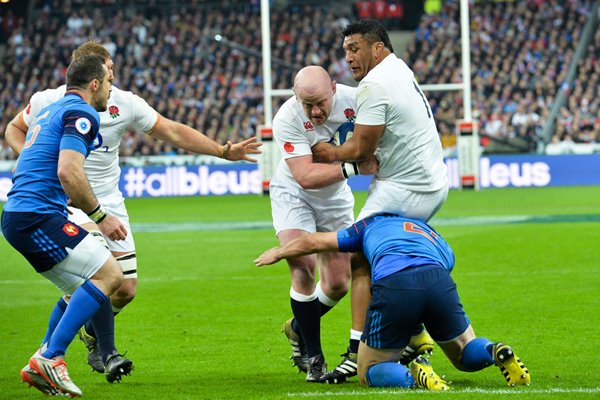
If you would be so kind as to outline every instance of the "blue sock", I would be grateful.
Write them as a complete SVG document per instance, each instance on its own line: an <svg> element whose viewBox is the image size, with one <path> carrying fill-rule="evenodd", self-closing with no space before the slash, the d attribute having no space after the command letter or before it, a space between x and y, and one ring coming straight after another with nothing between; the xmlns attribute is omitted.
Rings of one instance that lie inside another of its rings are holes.
<svg viewBox="0 0 600 400"><path fill-rule="evenodd" d="M464 367L471 371L478 371L494 364L494 360L492 355L493 343L486 338L476 338L468 343L463 350L462 363Z"/></svg>
<svg viewBox="0 0 600 400"><path fill-rule="evenodd" d="M46 333L42 342L42 345L48 343L53 333L61 319L67 307L67 303L62 296L57 302L52 311L50 315L48 326Z"/></svg>
<svg viewBox="0 0 600 400"><path fill-rule="evenodd" d="M109 302L105 302L100 308L96 314L92 317L91 322L95 336L101 352L103 361L106 364L108 356L116 352L114 341L114 315L112 309L112 304Z"/></svg>
<svg viewBox="0 0 600 400"><path fill-rule="evenodd" d="M409 388L414 385L414 380L408 368L397 362L383 362L381 363L375 364L368 369L366 374L366 378L369 386L374 387L398 387Z"/></svg>
<svg viewBox="0 0 600 400"><path fill-rule="evenodd" d="M64 355L68 346L72 341L77 332L85 322L95 315L103 303L110 301L108 297L93 284L88 279L76 290L72 296L67 308L56 328L51 336L47 349L42 355L47 358L51 358Z"/></svg>

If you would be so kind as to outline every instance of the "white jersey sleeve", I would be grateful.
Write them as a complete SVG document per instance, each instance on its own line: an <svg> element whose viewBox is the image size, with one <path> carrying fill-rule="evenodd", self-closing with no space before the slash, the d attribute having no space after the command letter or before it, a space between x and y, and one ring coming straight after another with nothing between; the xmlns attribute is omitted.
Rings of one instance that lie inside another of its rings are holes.
<svg viewBox="0 0 600 400"><path fill-rule="evenodd" d="M119 156L119 149L122 137L128 129L137 129L147 133L153 130L159 118L158 113L145 100L129 91L125 91L113 86L106 111L100 113L100 130L95 143L95 148L90 154L85 163L85 170L94 193L98 196L103 196L118 190L118 182L120 177Z"/></svg>
<svg viewBox="0 0 600 400"><path fill-rule="evenodd" d="M278 147L284 160L295 157L308 155L312 154L311 147L308 136L302 130L298 129L297 124L296 117L290 113L290 118L285 118L280 115L273 120L273 127L274 137ZM283 112L284 115L289 113Z"/></svg>
<svg viewBox="0 0 600 400"><path fill-rule="evenodd" d="M356 124L369 126L386 125L386 114L387 106L390 102L387 91L375 82L367 82L369 83L359 84L357 95L357 106L360 111L356 119Z"/></svg>
<svg viewBox="0 0 600 400"><path fill-rule="evenodd" d="M145 133L149 133L154 129L157 122L158 122L159 116L158 112L154 109L142 98L130 92L126 92L131 94L131 107L133 116L132 117L131 126L144 132Z"/></svg>
<svg viewBox="0 0 600 400"><path fill-rule="evenodd" d="M38 92L33 95L30 100L27 107L23 110L22 115L25 124L30 127L38 116L40 111L47 106L61 99L64 95L66 91L66 86L64 85L54 89L48 89L41 92Z"/></svg>

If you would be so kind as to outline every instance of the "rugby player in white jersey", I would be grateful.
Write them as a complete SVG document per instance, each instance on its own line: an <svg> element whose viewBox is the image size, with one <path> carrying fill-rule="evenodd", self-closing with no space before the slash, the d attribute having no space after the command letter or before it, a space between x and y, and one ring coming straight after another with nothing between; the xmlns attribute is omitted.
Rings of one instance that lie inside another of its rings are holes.
<svg viewBox="0 0 600 400"><path fill-rule="evenodd" d="M342 143L353 130L356 110L355 88L336 84L321 66L309 66L300 70L294 80L295 96L287 100L274 117L273 124L273 134L282 155L282 159L270 184L270 193L273 222L277 237L282 245L302 235L318 231L334 231L351 225L354 220L353 209L354 199L346 179L359 173L372 175L378 167L374 158L361 163L338 163L326 164L313 162L311 147L320 142L333 142L337 136ZM334 306L347 293L350 276L349 256L342 253L334 252L288 259L291 278L290 298L294 318L285 322L283 329L292 346L294 364L307 373L306 382L322 382L326 369L320 338L320 318ZM316 283L315 274L317 267L320 281Z"/></svg>
<svg viewBox="0 0 600 400"><path fill-rule="evenodd" d="M318 144L312 148L315 159L324 162L359 160L367 159L375 154L380 164L370 186L366 202L359 215L358 220L380 213L390 213L427 222L442 206L448 195L447 169L444 162L441 144L431 109L410 68L400 59L396 57L387 32L375 20L360 20L347 26L342 33L346 60L351 70L354 80L359 82L357 89L357 116L353 137L340 146ZM352 257L352 282L353 330L358 331L363 330L366 311L370 297L370 278L365 260ZM401 361L408 364L419 352L430 351L433 342L427 332L416 332ZM328 378L342 381L347 378L339 372L333 371Z"/></svg>
<svg viewBox="0 0 600 400"><path fill-rule="evenodd" d="M120 174L119 159L119 144L126 130L132 128L140 130L149 135L194 153L211 155L231 160L257 161L247 155L260 153L258 142L253 138L234 144L220 145L195 129L162 116L141 97L113 86L107 111L100 113L100 131L97 136L95 147L85 162L85 171L93 191L101 206L107 213L120 219L129 233L124 241L115 236L103 237L95 223L81 210L70 207L70 219L94 235L106 245L121 265L125 279L118 291L111 298L112 308L109 304L87 323L80 332L80 336L88 347L88 362L97 372L104 372L109 382L120 381L123 375L129 374L134 364L117 352L114 343L114 314L118 313L135 297L137 282L137 267L135 245L123 196L118 187ZM28 127L32 124L41 109L64 96L66 89L64 85L56 89L50 89L34 94L27 107L12 120L6 129L6 138L12 149L18 154L22 149ZM72 54L73 60L92 53L101 56L109 67L111 83L113 79L113 63L110 53L98 42L91 40L78 47Z"/></svg>

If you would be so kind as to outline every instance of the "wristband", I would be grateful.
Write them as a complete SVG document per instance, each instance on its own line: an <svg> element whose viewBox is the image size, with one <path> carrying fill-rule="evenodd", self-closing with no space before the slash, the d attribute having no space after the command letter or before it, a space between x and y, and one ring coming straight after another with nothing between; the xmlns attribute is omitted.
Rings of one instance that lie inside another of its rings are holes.
<svg viewBox="0 0 600 400"><path fill-rule="evenodd" d="M107 213L106 212L100 204L98 204L98 205L94 210L87 214L93 222L97 224L101 222L107 217Z"/></svg>
<svg viewBox="0 0 600 400"><path fill-rule="evenodd" d="M226 145L222 145L218 150L217 155L220 159L221 158L225 159L229 151L229 147Z"/></svg>
<svg viewBox="0 0 600 400"><path fill-rule="evenodd" d="M349 163L345 162L341 162L341 170L344 178L347 179L354 176L359 175L358 163L354 162Z"/></svg>

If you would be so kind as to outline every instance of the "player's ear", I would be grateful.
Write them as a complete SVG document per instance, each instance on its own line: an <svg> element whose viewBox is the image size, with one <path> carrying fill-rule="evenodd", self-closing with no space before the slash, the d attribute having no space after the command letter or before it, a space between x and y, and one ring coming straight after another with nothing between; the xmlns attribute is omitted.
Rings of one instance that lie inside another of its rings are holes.
<svg viewBox="0 0 600 400"><path fill-rule="evenodd" d="M332 80L331 84L332 86L332 93L335 94L336 92L337 87L336 83L337 84L335 80Z"/></svg>
<svg viewBox="0 0 600 400"><path fill-rule="evenodd" d="M94 79L90 82L89 87L90 91L93 92L97 91L100 85L100 82L96 79Z"/></svg>

